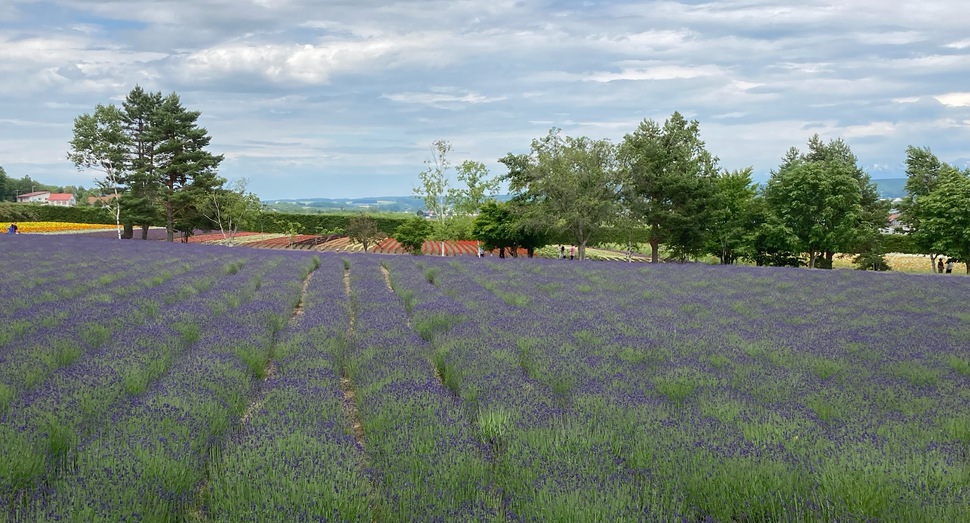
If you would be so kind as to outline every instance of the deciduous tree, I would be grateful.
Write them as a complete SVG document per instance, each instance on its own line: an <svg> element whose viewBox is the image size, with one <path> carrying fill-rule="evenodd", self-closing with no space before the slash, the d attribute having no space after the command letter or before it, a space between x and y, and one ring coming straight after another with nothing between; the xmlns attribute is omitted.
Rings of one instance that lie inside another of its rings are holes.
<svg viewBox="0 0 970 523"><path fill-rule="evenodd" d="M457 180L465 185L458 187L450 188L448 192L448 198L451 207L457 215L474 215L486 200L498 191L499 183L498 178L489 178L489 171L483 163L470 160L466 160L455 168Z"/></svg>
<svg viewBox="0 0 970 523"><path fill-rule="evenodd" d="M367 252L368 246L387 236L379 229L377 221L368 215L362 213L350 218L347 223L346 232L350 239L363 245L364 252Z"/></svg>
<svg viewBox="0 0 970 523"><path fill-rule="evenodd" d="M833 254L841 250L851 250L878 232L880 226L886 222L888 208L879 202L877 193L867 174L858 167L856 158L842 140L833 140L826 144L817 135L810 138L808 154L802 154L794 147L788 151L779 170L773 173L764 191L765 200L772 214L798 241L798 248L809 255L809 268L817 268L820 257L826 261L824 266L830 268Z"/></svg>
<svg viewBox="0 0 970 523"><path fill-rule="evenodd" d="M419 173L420 186L413 188L414 194L422 198L426 209L434 213L439 230L443 230L448 210L448 185L447 172L451 167L448 155L452 149L450 142L440 139L433 142L431 159L425 161L425 170ZM441 256L445 256L444 247L444 242L441 242Z"/></svg>
<svg viewBox="0 0 970 523"><path fill-rule="evenodd" d="M122 236L121 217L121 207L118 188L126 182L125 175L127 171L129 138L124 131L124 114L114 105L105 106L98 104L93 114L83 114L74 119L74 134L67 157L79 170L92 169L103 173L104 177L96 181L98 185L103 191L110 191L115 197L110 203L115 218L119 240Z"/></svg>
<svg viewBox="0 0 970 523"><path fill-rule="evenodd" d="M422 254L422 248L423 244L428 238L431 232L431 226L427 219L417 216L410 218L399 226L395 231L393 237L409 252L414 255L418 255Z"/></svg>
<svg viewBox="0 0 970 523"><path fill-rule="evenodd" d="M733 264L743 251L746 239L750 233L753 221L753 208L758 189L751 179L752 169L749 167L741 170L721 172L714 180L714 193L709 203L708 222L709 237L708 242L709 252L718 256L722 264Z"/></svg>
<svg viewBox="0 0 970 523"><path fill-rule="evenodd" d="M681 257L697 254L704 248L708 203L713 193L713 179L717 173L717 158L708 153L700 136L697 120L688 121L677 111L661 126L652 120L644 120L634 132L625 136L619 150L619 161L622 174L621 199L630 216L649 228L652 262L659 262L659 244L669 243L673 251Z"/></svg>
<svg viewBox="0 0 970 523"><path fill-rule="evenodd" d="M580 259L585 259L585 247L593 237L610 219L615 209L618 184L615 147L607 140L593 140L586 137L563 137L559 129L552 128L546 137L533 140L530 155L508 155L501 161L510 167L507 176L511 191L520 192L522 201L528 202L526 220L546 224L570 236L578 246Z"/></svg>
<svg viewBox="0 0 970 523"><path fill-rule="evenodd" d="M934 188L927 194L917 198L920 210L921 241L930 243L932 251L958 258L966 263L970 274L970 172L950 168L941 170Z"/></svg>
<svg viewBox="0 0 970 523"><path fill-rule="evenodd" d="M247 191L248 180L244 179L239 179L226 186L215 187L201 193L204 200L198 204L199 212L213 225L218 228L228 245L232 245L241 225L253 223L261 210L261 204L257 196Z"/></svg>
<svg viewBox="0 0 970 523"><path fill-rule="evenodd" d="M930 255L930 265L933 272L937 271L936 259L940 253L934 247L938 239L932 230L928 230L923 227L924 214L925 210L920 200L933 192L938 185L942 174L956 172L955 168L939 160L928 147L921 147L907 146L906 172L907 178L905 188L907 196L899 205L902 220L907 226L907 233L913 240L919 249Z"/></svg>

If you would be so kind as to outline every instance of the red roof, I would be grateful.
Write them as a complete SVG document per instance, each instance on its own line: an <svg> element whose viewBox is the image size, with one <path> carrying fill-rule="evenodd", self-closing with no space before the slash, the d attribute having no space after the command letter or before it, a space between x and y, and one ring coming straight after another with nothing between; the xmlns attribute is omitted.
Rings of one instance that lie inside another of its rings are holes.
<svg viewBox="0 0 970 523"><path fill-rule="evenodd" d="M69 193L54 193L49 196L48 201L68 201L74 198L74 195Z"/></svg>

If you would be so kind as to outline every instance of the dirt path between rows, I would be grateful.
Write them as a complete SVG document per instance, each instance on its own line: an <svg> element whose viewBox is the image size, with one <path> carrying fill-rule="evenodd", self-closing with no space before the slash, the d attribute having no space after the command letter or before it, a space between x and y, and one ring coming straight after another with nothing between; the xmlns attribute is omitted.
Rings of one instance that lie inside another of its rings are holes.
<svg viewBox="0 0 970 523"><path fill-rule="evenodd" d="M341 378L340 383L344 398L343 404L345 413L349 420L354 438L360 449L365 449L365 442L363 428L359 411L357 407L354 387L347 373L347 368L341 368ZM349 323L346 337L348 345L352 345L355 333L356 315L354 307L352 305L348 307L349 311ZM349 268L344 271L344 281L345 291L348 298L348 302L352 304L353 299L350 280ZM366 454L364 458L366 463Z"/></svg>

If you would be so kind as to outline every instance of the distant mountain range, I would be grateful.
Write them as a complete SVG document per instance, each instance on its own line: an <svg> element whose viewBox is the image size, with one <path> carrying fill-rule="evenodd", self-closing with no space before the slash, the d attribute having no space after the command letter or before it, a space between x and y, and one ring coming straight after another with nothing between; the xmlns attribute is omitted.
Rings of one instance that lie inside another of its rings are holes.
<svg viewBox="0 0 970 523"><path fill-rule="evenodd" d="M323 198L283 199L262 202L280 212L310 213L323 212L356 211L381 212L416 212L424 209L424 203L420 198L413 196L388 196L384 197L346 198ZM905 196L905 188L906 178L894 178L872 180L876 185L881 197L887 199L901 198ZM503 201L509 199L509 195L500 195L495 198Z"/></svg>
<svg viewBox="0 0 970 523"><path fill-rule="evenodd" d="M878 179L872 180L876 185L881 198L888 199L904 198L906 193L905 186L907 179L905 178L893 178L891 179Z"/></svg>
<svg viewBox="0 0 970 523"><path fill-rule="evenodd" d="M313 213L320 212L355 211L384 212L416 212L424 208L423 200L413 196L389 196L387 197L344 198L319 198L287 199L264 201L266 205L281 212Z"/></svg>

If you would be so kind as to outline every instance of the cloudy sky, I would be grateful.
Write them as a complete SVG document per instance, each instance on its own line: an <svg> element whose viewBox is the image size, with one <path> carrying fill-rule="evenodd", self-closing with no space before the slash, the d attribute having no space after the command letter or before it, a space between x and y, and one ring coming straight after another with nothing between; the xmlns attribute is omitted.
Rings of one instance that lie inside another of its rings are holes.
<svg viewBox="0 0 970 523"><path fill-rule="evenodd" d="M177 92L188 109L201 111L200 123L212 134L211 152L226 155L219 174L230 179L247 178L251 190L264 199L409 195L436 139L451 141L453 164L468 159L484 162L494 175L506 172L495 160L509 152L528 152L531 140L558 126L567 135L619 141L645 118L663 122L674 110L700 122L701 136L726 170L752 166L759 182L766 178L790 146L804 147L811 135L845 139L873 178L902 177L906 145L929 146L941 159L964 166L970 158L970 3L965 0L800 0L661 1L483 0L6 0L0 4L0 164L12 178L27 175L46 183L91 185L98 172L78 172L65 158L75 117L101 104L119 103L136 84L150 91Z"/></svg>

